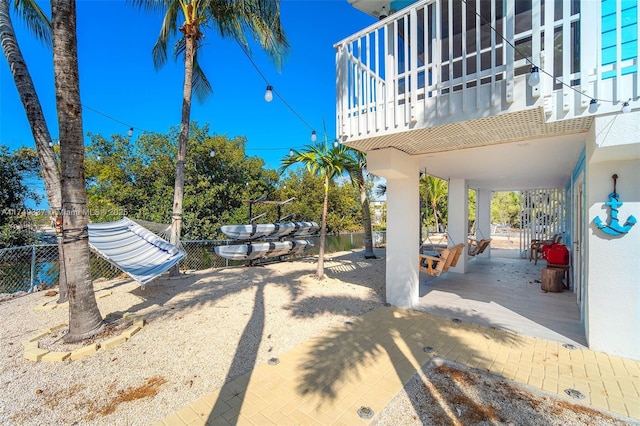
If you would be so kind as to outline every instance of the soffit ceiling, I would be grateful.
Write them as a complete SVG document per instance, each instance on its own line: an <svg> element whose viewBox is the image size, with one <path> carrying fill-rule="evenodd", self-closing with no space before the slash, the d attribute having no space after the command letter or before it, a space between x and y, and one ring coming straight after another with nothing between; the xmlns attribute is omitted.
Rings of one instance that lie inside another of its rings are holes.
<svg viewBox="0 0 640 426"><path fill-rule="evenodd" d="M536 108L516 112L387 135L348 142L346 144L365 152L378 149L392 147L419 158L421 169L432 175L445 179L461 178L467 180L470 187L477 189L504 190L518 190L538 188L565 188L575 164L585 144L585 137L593 122L593 116L545 123L543 108Z"/></svg>

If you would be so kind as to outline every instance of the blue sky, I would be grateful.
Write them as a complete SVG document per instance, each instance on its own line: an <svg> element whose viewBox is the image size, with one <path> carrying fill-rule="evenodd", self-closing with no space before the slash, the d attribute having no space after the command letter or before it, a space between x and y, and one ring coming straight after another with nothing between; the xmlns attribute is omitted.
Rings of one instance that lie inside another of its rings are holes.
<svg viewBox="0 0 640 426"><path fill-rule="evenodd" d="M134 138L144 130L163 133L180 124L183 75L183 65L170 59L161 70L154 69L151 53L161 25L161 17L141 11L120 0L106 1L77 0L78 51L80 71L80 90L83 107L84 133L98 133L108 137L113 134L125 134L130 126L135 128ZM335 55L333 44L374 23L374 19L355 9L345 0L281 0L282 21L291 46L280 73L256 45L252 46L254 61L269 82L295 111L321 135L325 119L329 141L335 137ZM215 91L202 105L194 97L191 118L201 124L208 123L212 133L230 136L245 136L247 140L247 155L262 157L269 167L276 168L291 147L300 147L310 142L311 129L276 97L271 103L264 102L265 82L235 41L223 39L210 30L206 35L205 46L199 53L199 61ZM12 18L20 46L35 84L52 137L58 137L51 52L30 36L22 22L13 13ZM15 149L22 146L35 147L33 138L5 59L0 65L0 143ZM40 6L48 13L50 9L49 2L39 1ZM112 117L108 118L92 109Z"/></svg>

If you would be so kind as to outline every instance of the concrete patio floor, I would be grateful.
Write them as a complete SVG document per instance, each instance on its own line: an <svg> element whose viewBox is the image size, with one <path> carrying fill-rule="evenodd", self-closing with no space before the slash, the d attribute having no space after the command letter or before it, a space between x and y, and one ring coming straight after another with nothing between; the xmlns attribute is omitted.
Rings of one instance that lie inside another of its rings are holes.
<svg viewBox="0 0 640 426"><path fill-rule="evenodd" d="M456 318L484 326L497 328L547 340L583 346L587 344L575 293L569 289L559 294L541 291L541 271L546 265L546 261L538 261L537 265L525 259L519 259L517 250L503 250L493 249L490 258L480 257L471 259L468 264L468 270L466 274L455 273L450 271L438 277L433 277L426 274L420 274L420 300L415 310L447 318Z"/></svg>

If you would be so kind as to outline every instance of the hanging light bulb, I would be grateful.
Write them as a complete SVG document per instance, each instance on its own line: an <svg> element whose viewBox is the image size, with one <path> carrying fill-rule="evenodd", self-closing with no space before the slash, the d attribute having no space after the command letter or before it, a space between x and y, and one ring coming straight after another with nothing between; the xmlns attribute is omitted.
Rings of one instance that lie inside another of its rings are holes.
<svg viewBox="0 0 640 426"><path fill-rule="evenodd" d="M311 135L311 141L314 142L317 140L316 130L312 130Z"/></svg>
<svg viewBox="0 0 640 426"><path fill-rule="evenodd" d="M339 143L338 139L335 139L333 144L334 148L338 148L339 144Z"/></svg>
<svg viewBox="0 0 640 426"><path fill-rule="evenodd" d="M266 102L271 102L273 98L273 94L272 92L273 88L271 85L267 85L265 93L264 98Z"/></svg>
<svg viewBox="0 0 640 426"><path fill-rule="evenodd" d="M588 110L589 113L595 113L599 110L598 109L597 99L591 99Z"/></svg>
<svg viewBox="0 0 640 426"><path fill-rule="evenodd" d="M631 108L629 102L627 101L626 100L623 104L622 108L622 112L624 113L628 113L631 112Z"/></svg>
<svg viewBox="0 0 640 426"><path fill-rule="evenodd" d="M537 86L540 82L540 77L539 68L536 66L532 66L530 74L528 78L528 84L533 87L533 86Z"/></svg>
<svg viewBox="0 0 640 426"><path fill-rule="evenodd" d="M133 135L134 128L132 126L127 132L127 136L130 137Z"/></svg>
<svg viewBox="0 0 640 426"><path fill-rule="evenodd" d="M212 159L215 155L215 150L212 149L209 154L209 155Z"/></svg>
<svg viewBox="0 0 640 426"><path fill-rule="evenodd" d="M51 141L49 141L48 145L50 146L48 147L53 147L54 145L55 144Z"/></svg>
<svg viewBox="0 0 640 426"><path fill-rule="evenodd" d="M293 149L290 149L289 154L290 157L293 157L294 156L294 152Z"/></svg>

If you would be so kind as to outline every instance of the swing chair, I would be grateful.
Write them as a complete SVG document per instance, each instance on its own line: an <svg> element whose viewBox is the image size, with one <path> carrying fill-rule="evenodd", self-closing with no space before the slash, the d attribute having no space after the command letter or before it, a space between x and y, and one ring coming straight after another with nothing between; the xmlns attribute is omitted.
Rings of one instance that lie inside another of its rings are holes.
<svg viewBox="0 0 640 426"><path fill-rule="evenodd" d="M438 276L445 272L447 272L450 267L455 267L464 249L464 244L460 243L446 248L419 254L419 270L433 276ZM448 233L446 233L448 241L452 241Z"/></svg>
<svg viewBox="0 0 640 426"><path fill-rule="evenodd" d="M478 227L477 230L482 238L478 240L472 238L468 238L468 255L473 257L478 255L484 252L489 245L492 240L491 238L485 238L481 231Z"/></svg>

